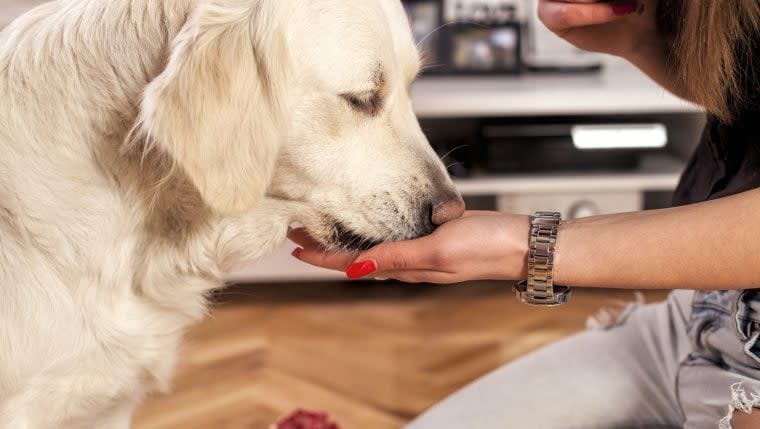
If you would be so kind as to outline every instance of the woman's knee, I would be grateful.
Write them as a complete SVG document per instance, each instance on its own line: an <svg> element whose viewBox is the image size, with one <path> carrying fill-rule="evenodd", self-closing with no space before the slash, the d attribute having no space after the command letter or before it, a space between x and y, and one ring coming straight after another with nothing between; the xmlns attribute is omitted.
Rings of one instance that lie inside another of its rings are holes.
<svg viewBox="0 0 760 429"><path fill-rule="evenodd" d="M731 420L731 429L760 429L760 410L756 410L752 413L747 413L736 410Z"/></svg>

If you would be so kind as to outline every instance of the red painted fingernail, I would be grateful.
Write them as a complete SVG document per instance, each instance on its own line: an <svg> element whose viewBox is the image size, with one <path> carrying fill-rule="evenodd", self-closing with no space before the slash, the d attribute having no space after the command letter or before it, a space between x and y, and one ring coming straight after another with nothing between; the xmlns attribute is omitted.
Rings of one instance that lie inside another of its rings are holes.
<svg viewBox="0 0 760 429"><path fill-rule="evenodd" d="M304 249L299 247L297 247L292 251L291 255L296 258L299 259Z"/></svg>
<svg viewBox="0 0 760 429"><path fill-rule="evenodd" d="M346 270L346 274L349 279L359 279L367 276L377 271L378 269L377 263L373 260L367 260L350 265Z"/></svg>
<svg viewBox="0 0 760 429"><path fill-rule="evenodd" d="M620 16L630 14L637 10L637 1L631 1L629 2L625 2L612 5L612 11L614 15Z"/></svg>

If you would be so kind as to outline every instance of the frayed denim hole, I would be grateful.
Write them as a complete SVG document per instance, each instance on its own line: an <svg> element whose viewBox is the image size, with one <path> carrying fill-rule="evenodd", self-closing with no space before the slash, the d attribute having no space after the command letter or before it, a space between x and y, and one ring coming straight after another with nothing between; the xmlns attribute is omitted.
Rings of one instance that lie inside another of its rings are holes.
<svg viewBox="0 0 760 429"><path fill-rule="evenodd" d="M753 322L754 328L754 332L750 338L745 342L744 346L744 350L745 354L757 363L760 364L760 344L758 344L758 339L760 339L760 328L758 328L757 324Z"/></svg>
<svg viewBox="0 0 760 429"><path fill-rule="evenodd" d="M752 302L760 302L760 290L756 289L745 290L738 294L734 306L734 315L737 334L742 341L748 341L753 334L753 330L758 330L760 325L760 314L756 313L750 304Z"/></svg>
<svg viewBox="0 0 760 429"><path fill-rule="evenodd" d="M733 429L731 423L732 418L735 411L739 411L750 414L758 408L760 407L760 394L757 392L751 392L748 394L745 390L742 383L740 382L731 385L731 398L729 404L729 410L727 415L719 421L719 429Z"/></svg>
<svg viewBox="0 0 760 429"><path fill-rule="evenodd" d="M623 301L615 302L612 306L603 308L593 315L588 318L586 322L586 328L590 330L608 330L624 324L635 310L645 304L645 299L643 293L637 292L634 295L634 301L628 302Z"/></svg>

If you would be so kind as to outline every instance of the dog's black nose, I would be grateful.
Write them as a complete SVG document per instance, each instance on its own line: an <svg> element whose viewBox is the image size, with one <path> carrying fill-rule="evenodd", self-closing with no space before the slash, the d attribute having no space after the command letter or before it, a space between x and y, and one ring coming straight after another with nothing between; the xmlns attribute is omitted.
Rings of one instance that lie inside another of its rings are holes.
<svg viewBox="0 0 760 429"><path fill-rule="evenodd" d="M430 219L433 225L438 226L450 221L461 217L465 210L465 204L461 196L457 193L453 193L449 192L444 194L440 197L433 200L431 204Z"/></svg>

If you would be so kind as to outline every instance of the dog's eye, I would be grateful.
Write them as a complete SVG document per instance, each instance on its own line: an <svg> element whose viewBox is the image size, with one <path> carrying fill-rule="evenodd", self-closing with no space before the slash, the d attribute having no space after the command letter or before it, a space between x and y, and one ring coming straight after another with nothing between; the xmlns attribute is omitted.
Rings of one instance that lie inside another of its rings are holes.
<svg viewBox="0 0 760 429"><path fill-rule="evenodd" d="M374 116L378 114L382 107L383 101L381 93L378 91L370 91L372 92L354 93L350 93L342 94L341 96L348 104L355 111Z"/></svg>

